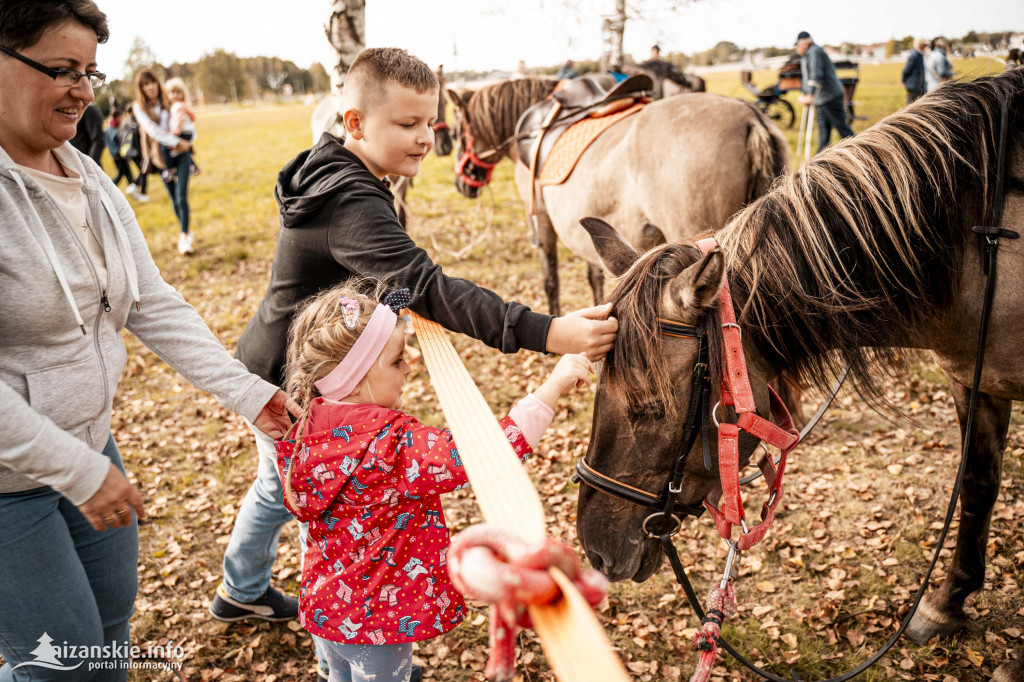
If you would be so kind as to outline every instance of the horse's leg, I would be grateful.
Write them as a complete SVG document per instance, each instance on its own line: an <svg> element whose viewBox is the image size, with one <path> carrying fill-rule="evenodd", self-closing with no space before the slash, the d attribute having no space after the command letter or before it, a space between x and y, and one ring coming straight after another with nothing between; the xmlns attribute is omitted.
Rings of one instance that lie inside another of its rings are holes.
<svg viewBox="0 0 1024 682"><path fill-rule="evenodd" d="M962 607L968 596L983 586L985 571L985 556L990 517L1000 488L1002 456L1006 443L1012 401L980 393L977 397L975 420L960 497L961 510L956 546L946 579L939 588L925 597L906 632L914 642L924 644L935 635L948 636L962 629L968 620ZM963 438L971 390L951 379L949 383L956 406Z"/></svg>
<svg viewBox="0 0 1024 682"><path fill-rule="evenodd" d="M540 212L536 215L537 225L537 235L538 245L541 251L542 270L545 290L549 304L549 313L554 316L560 316L558 258L557 251L558 243L557 236L550 218L546 212ZM531 216L527 216L528 223Z"/></svg>
<svg viewBox="0 0 1024 682"><path fill-rule="evenodd" d="M601 266L588 262L587 265L587 275L593 294L595 305L600 304L604 298L603 294L604 276Z"/></svg>

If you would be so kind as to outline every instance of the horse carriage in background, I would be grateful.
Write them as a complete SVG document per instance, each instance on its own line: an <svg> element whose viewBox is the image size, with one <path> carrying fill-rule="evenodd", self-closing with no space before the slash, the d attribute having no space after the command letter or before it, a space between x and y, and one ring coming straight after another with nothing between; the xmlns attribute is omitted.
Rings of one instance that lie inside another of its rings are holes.
<svg viewBox="0 0 1024 682"><path fill-rule="evenodd" d="M781 96L790 91L801 91L802 79L799 56L786 62L780 69L777 83L762 89L752 83L752 71L741 71L741 79L743 86L757 98L755 103L767 117L783 128L791 128L796 120L794 106ZM856 103L853 98L859 78L859 64L848 60L832 62L843 88L844 108L848 122L852 124L855 119L854 107Z"/></svg>

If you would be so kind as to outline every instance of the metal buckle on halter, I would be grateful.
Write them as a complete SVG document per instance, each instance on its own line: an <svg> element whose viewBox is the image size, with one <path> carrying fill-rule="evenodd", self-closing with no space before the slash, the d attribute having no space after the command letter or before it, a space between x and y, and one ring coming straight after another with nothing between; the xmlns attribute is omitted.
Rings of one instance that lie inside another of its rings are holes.
<svg viewBox="0 0 1024 682"><path fill-rule="evenodd" d="M680 532L682 523L681 519L674 514L671 514L667 517L675 523L674 527L666 533L656 534L651 532L647 526L651 519L657 518L665 518L664 512L657 512L645 518L642 524L642 530L647 537L654 539L659 539L666 534L670 537L674 536Z"/></svg>
<svg viewBox="0 0 1024 682"><path fill-rule="evenodd" d="M668 486L668 490L670 494L679 494L683 491L681 485L682 481L680 479L678 486L674 486L672 481L670 479Z"/></svg>
<svg viewBox="0 0 1024 682"><path fill-rule="evenodd" d="M720 424L717 418L717 408L721 405L721 401L717 401L711 411L711 418L713 422L716 429L719 428Z"/></svg>

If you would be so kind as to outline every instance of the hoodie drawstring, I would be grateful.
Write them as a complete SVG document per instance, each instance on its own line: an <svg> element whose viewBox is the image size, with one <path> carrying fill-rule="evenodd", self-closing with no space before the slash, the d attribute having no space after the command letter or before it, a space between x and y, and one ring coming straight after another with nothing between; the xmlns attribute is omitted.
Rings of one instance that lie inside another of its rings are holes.
<svg viewBox="0 0 1024 682"><path fill-rule="evenodd" d="M29 225L34 237L43 249L59 282L65 296L72 309L75 319L83 334L87 334L84 321L69 286L63 269L58 258L54 247L37 212L33 209L28 220ZM12 169L10 175L21 190L30 206L34 205L18 169Z"/></svg>
<svg viewBox="0 0 1024 682"><path fill-rule="evenodd" d="M125 269L125 273L131 295L137 311L140 310L140 300L137 270L130 249L123 225L115 209L111 204L109 197L101 190L99 190L100 200L114 227L115 239L120 256Z"/></svg>
<svg viewBox="0 0 1024 682"><path fill-rule="evenodd" d="M137 270L123 225L108 196L101 190L96 190L102 205L113 225L116 246L123 265L127 282L136 310L140 310L140 297ZM68 284L64 271L57 256L56 251L37 211L32 210L28 223L34 237L43 249L59 282L65 296L74 313L75 319L83 334L87 333L82 316ZM33 205L29 192L22 178L19 170L13 168L10 174L24 195L29 205Z"/></svg>

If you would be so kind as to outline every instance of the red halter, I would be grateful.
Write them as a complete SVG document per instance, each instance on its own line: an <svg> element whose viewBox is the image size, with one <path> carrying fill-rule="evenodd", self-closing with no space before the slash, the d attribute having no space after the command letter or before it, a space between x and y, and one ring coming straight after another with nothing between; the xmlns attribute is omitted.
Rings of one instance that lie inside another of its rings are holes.
<svg viewBox="0 0 1024 682"><path fill-rule="evenodd" d="M788 454L797 444L799 437L787 408L774 390L769 385L770 411L777 424L757 415L743 352L741 329L737 323L727 278L720 292L720 314L722 327L725 365L722 374L722 403L735 409L737 420L736 424L722 423L718 425L719 469L722 492L719 508L705 500L705 505L714 520L717 532L729 542L733 526L741 526L742 531L737 541L738 550L746 550L762 540L774 518L776 507L783 494L782 482ZM739 429L781 450L781 456L777 467L767 453L757 462L769 487L769 498L762 507L760 524L748 529L745 519L739 480ZM704 256L718 245L714 237L695 242ZM713 417L717 405L712 410Z"/></svg>
<svg viewBox="0 0 1024 682"><path fill-rule="evenodd" d="M490 182L494 168L498 162L490 163L481 160L475 153L473 136L467 126L464 135L465 140L464 145L465 149L463 153L458 159L455 167L456 173L467 186L479 188ZM477 172L484 171L484 173Z"/></svg>

